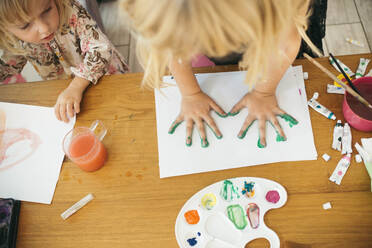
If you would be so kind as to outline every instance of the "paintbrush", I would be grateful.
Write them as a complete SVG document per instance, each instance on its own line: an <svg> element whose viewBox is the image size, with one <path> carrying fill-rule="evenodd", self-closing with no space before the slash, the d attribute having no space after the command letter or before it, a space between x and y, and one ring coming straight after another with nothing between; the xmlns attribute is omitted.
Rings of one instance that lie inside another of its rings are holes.
<svg viewBox="0 0 372 248"><path fill-rule="evenodd" d="M343 75L348 82L350 87L356 92L361 95L359 91L356 88L352 82L349 77L344 71L335 58L332 54L333 53L329 53L329 54L335 63L337 67Z"/></svg>
<svg viewBox="0 0 372 248"><path fill-rule="evenodd" d="M359 101L363 104L365 105L372 110L372 105L361 96L349 86L343 82L339 79L327 69L320 64L306 53L303 53L303 56L309 60L309 61L315 65L325 73L332 79L342 86L347 92L353 96Z"/></svg>

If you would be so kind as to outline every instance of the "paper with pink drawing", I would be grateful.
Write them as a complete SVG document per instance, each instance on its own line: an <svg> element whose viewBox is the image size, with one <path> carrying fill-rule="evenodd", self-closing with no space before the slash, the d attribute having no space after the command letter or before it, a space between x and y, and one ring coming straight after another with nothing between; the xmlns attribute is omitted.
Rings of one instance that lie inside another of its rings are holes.
<svg viewBox="0 0 372 248"><path fill-rule="evenodd" d="M69 123L64 123L57 120L54 114L54 109L49 107L43 107L19 104L5 103L0 102L0 198L13 198L19 200L49 204L51 203L59 176L64 156L62 148L62 140L66 133L73 128L75 122L75 118L71 119Z"/></svg>

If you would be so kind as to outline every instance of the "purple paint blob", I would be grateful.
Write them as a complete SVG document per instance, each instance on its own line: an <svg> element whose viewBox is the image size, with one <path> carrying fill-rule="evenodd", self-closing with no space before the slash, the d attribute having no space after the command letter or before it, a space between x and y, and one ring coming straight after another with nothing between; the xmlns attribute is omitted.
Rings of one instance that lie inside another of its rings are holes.
<svg viewBox="0 0 372 248"><path fill-rule="evenodd" d="M269 191L268 191L266 195L266 200L269 202L273 203L277 203L280 199L280 196L278 192L279 191L273 190Z"/></svg>

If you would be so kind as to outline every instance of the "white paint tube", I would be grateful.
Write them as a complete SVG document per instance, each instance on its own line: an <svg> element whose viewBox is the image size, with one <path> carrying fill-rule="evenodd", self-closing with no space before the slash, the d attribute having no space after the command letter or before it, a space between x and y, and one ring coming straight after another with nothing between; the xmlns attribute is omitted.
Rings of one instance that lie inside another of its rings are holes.
<svg viewBox="0 0 372 248"><path fill-rule="evenodd" d="M342 154L345 154L352 153L352 136L350 127L347 122L346 124L345 122L344 126L342 140Z"/></svg>
<svg viewBox="0 0 372 248"><path fill-rule="evenodd" d="M338 120L334 128L333 137L332 149L334 149L340 151L341 151L341 147L343 134L343 126L341 120Z"/></svg>
<svg viewBox="0 0 372 248"><path fill-rule="evenodd" d="M345 73L346 73L351 77L355 75L355 73L348 67L340 61L341 60L336 59L339 65L341 66ZM330 56L329 59L329 60L331 64L337 71L341 72L337 67L337 66L334 61Z"/></svg>
<svg viewBox="0 0 372 248"><path fill-rule="evenodd" d="M336 94L345 94L345 89L343 88L338 87L334 85L328 84L327 85L327 93Z"/></svg>
<svg viewBox="0 0 372 248"><path fill-rule="evenodd" d="M367 151L356 142L355 145L355 147L358 152L363 159L364 162L367 163L371 161L371 157Z"/></svg>
<svg viewBox="0 0 372 248"><path fill-rule="evenodd" d="M336 120L336 117L333 112L332 112L324 106L322 105L317 101L315 100L319 97L319 93L317 92L315 92L312 98L308 101L308 105L311 107L316 111L324 116L329 119Z"/></svg>
<svg viewBox="0 0 372 248"><path fill-rule="evenodd" d="M360 62L357 70L355 78L358 78L363 77L364 73L365 74L368 64L371 61L368 59L364 58L360 58Z"/></svg>
<svg viewBox="0 0 372 248"><path fill-rule="evenodd" d="M372 69L364 76L367 77L372 77Z"/></svg>
<svg viewBox="0 0 372 248"><path fill-rule="evenodd" d="M331 181L337 184L338 185L340 185L342 180L348 169L350 165L350 162L351 154L347 154L339 161L335 169L329 179Z"/></svg>
<svg viewBox="0 0 372 248"><path fill-rule="evenodd" d="M372 138L361 138L361 143L364 149L367 153L372 155Z"/></svg>

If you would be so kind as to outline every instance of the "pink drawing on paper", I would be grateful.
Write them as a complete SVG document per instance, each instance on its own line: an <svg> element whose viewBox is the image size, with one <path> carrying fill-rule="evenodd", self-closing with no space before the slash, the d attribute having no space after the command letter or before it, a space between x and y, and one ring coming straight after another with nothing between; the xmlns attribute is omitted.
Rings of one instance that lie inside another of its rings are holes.
<svg viewBox="0 0 372 248"><path fill-rule="evenodd" d="M40 137L35 133L25 128L9 129L6 128L6 116L4 112L0 108L0 172L10 168L24 161L32 155L36 151L38 147L41 143ZM15 145L17 149L12 149Z"/></svg>

